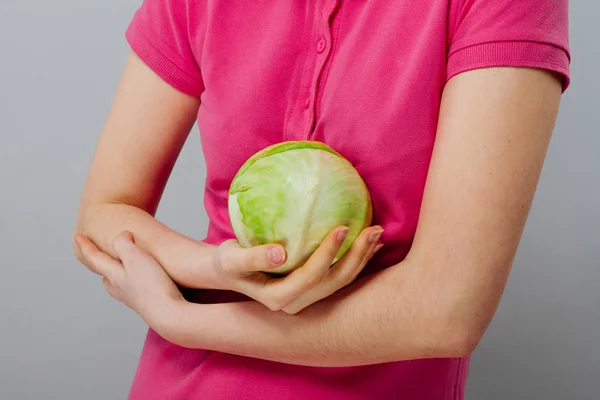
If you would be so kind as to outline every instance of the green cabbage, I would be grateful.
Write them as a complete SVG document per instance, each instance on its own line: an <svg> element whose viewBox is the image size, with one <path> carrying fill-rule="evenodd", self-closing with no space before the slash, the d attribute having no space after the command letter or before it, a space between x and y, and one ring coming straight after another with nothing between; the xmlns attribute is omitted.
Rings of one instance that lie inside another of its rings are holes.
<svg viewBox="0 0 600 400"><path fill-rule="evenodd" d="M270 146L255 154L246 161L233 179L229 192L228 205L231 225L239 243L245 248L265 244L282 244L286 249L288 256L286 263L268 272L279 274L287 274L304 264L328 234L337 227L343 225L349 227L349 232L333 263L345 254L361 231L371 224L372 214L371 199L366 185L353 165L341 155L325 144L314 141L291 141Z"/></svg>

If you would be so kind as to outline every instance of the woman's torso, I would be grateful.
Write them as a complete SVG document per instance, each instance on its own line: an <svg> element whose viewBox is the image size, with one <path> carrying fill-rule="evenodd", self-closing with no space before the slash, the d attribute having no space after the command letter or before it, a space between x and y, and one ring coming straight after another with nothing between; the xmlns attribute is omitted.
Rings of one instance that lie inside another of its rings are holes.
<svg viewBox="0 0 600 400"><path fill-rule="evenodd" d="M351 161L365 180L373 200L374 222L385 227L383 241L387 244L368 266L367 273L398 263L406 256L416 229L422 195L435 136L442 89L448 77L448 44L464 2L443 0L413 1L351 1L320 0L305 2L239 2L211 1L190 11L189 7L201 2L187 1L187 12L195 16L186 28L194 32L189 45L201 72L203 88L198 123L207 168L205 206L210 221L206 242L214 244L234 237L228 219L227 196L231 180L248 157L268 145L287 140L309 139L325 142ZM285 365L219 353L184 349L169 343L150 330L131 394L132 399L307 399L462 399L469 358L419 360L352 368L315 368ZM209 291L195 293L195 302L233 301L240 296Z"/></svg>
<svg viewBox="0 0 600 400"><path fill-rule="evenodd" d="M447 0L429 1L427 5L406 7L406 2L342 2L322 0L311 6L294 2L274 2L266 6L253 1L233 11L224 3L207 19L200 66L205 89L202 94L198 122L207 169L205 205L210 221L206 242L217 243L233 235L228 218L227 197L230 183L239 168L252 154L271 144L287 140L317 140L327 143L351 161L365 180L372 195L375 223L383 224L385 248L370 267L391 265L400 261L407 253L416 228L419 209L435 134L441 93L445 80Z"/></svg>

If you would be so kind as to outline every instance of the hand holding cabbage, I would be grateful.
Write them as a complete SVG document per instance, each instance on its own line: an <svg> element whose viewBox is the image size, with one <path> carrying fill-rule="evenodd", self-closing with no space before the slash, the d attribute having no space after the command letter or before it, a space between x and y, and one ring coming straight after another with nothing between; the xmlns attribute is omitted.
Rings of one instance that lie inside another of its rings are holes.
<svg viewBox="0 0 600 400"><path fill-rule="evenodd" d="M379 226L369 227L372 217L372 205L367 187L354 167L341 155L322 143L310 141L295 141L273 145L255 154L242 166L232 183L229 196L229 208L231 223L239 243L227 241L217 249L215 264L228 286L261 302L273 310L283 310L289 313L295 313L352 282L364 267L367 262L382 245L379 241L383 229Z"/></svg>
<svg viewBox="0 0 600 400"><path fill-rule="evenodd" d="M239 241L233 240L214 246L183 237L160 224L148 214L131 206L121 205L107 205L102 220L129 221L129 225L120 224L126 230L133 228L140 234L139 247L132 239L127 254L116 254L110 243L101 241L110 234L100 231L95 238L114 254L108 255L86 236L79 234L75 237L77 258L91 270L105 277L112 276L122 294L110 288L114 297L125 302L148 321L161 320L160 311L173 297L173 281L190 288L232 290L246 295L271 309L293 314L330 295L353 281L373 255L382 245L379 241L382 231L380 226L367 227L371 219L371 205L366 187L350 163L324 145L314 142L287 142L264 150L248 160L231 184L231 221ZM100 224L105 230L112 225ZM123 274L123 268L130 273Z"/></svg>

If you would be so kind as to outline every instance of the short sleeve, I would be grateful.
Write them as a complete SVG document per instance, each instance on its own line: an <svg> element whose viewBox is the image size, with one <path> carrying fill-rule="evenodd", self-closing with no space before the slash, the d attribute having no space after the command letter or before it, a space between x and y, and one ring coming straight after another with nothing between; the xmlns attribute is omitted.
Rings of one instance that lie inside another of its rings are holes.
<svg viewBox="0 0 600 400"><path fill-rule="evenodd" d="M490 67L526 67L550 70L563 77L563 91L569 86L570 80L569 68L570 58L568 30L568 0L451 0L449 18L447 79L467 70Z"/></svg>
<svg viewBox="0 0 600 400"><path fill-rule="evenodd" d="M198 54L199 32L198 13L194 12L194 2L190 0L145 0L134 15L125 33L126 38L133 51L158 75L166 82L181 92L198 98L204 90L198 61L195 55Z"/></svg>

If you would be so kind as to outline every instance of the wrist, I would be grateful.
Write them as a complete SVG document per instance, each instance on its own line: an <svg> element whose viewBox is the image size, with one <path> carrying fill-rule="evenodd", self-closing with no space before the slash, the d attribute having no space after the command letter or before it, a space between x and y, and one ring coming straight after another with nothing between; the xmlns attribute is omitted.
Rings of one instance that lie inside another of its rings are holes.
<svg viewBox="0 0 600 400"><path fill-rule="evenodd" d="M189 348L206 348L199 345L200 334L206 330L200 328L201 320L196 311L195 313L192 307L199 306L184 300L171 303L160 321L154 329L161 337L169 342L182 347Z"/></svg>
<svg viewBox="0 0 600 400"><path fill-rule="evenodd" d="M184 299L177 300L171 299L163 304L159 307L155 307L154 311L146 321L151 328L163 338L173 343L178 344L177 338L180 336L185 329L184 322L185 320L184 315L185 307L188 302Z"/></svg>
<svg viewBox="0 0 600 400"><path fill-rule="evenodd" d="M210 276L212 285L210 289L221 290L233 290L227 277L220 268L218 268L216 260L218 248L218 246L209 246L206 265L203 266L207 272L206 276Z"/></svg>
<svg viewBox="0 0 600 400"><path fill-rule="evenodd" d="M215 254L217 247L206 243L182 236L177 240L164 245L164 250L159 253L164 256L158 260L175 282L181 286L193 289L220 290L227 290L228 288L224 279L218 272L214 265Z"/></svg>

